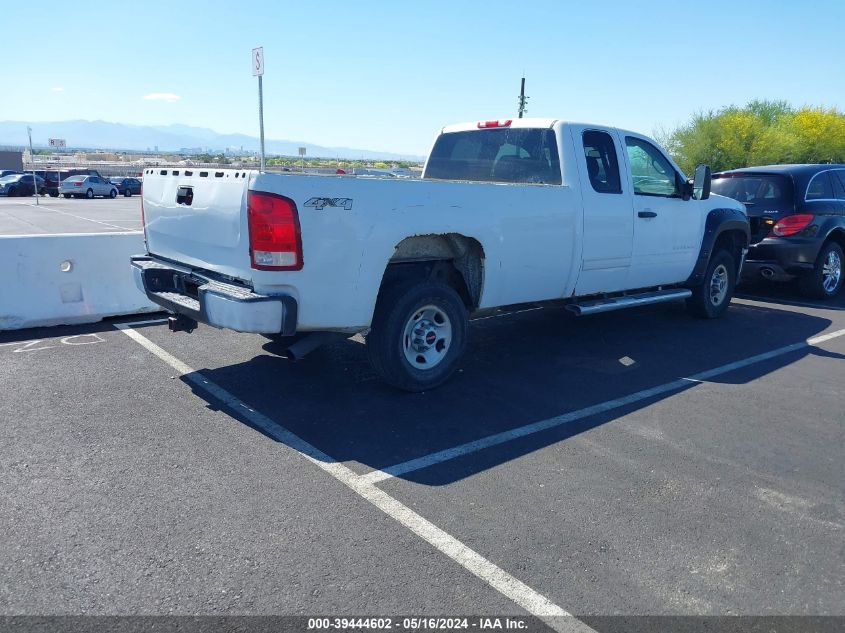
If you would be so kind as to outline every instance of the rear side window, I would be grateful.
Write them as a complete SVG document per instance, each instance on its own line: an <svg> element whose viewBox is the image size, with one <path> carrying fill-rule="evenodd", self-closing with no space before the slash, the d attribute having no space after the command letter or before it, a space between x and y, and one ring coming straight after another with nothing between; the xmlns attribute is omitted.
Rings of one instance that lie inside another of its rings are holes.
<svg viewBox="0 0 845 633"><path fill-rule="evenodd" d="M845 199L845 170L838 170L831 172L831 178L833 182L836 198L841 200Z"/></svg>
<svg viewBox="0 0 845 633"><path fill-rule="evenodd" d="M583 135L583 143L588 175L592 186L595 191L601 193L622 193L621 182L616 150L611 136L605 132L597 131L585 131Z"/></svg>
<svg viewBox="0 0 845 633"><path fill-rule="evenodd" d="M806 196L806 201L817 200L829 200L834 199L833 190L829 172L821 172L813 177L808 186Z"/></svg>
<svg viewBox="0 0 845 633"><path fill-rule="evenodd" d="M547 184L561 185L560 163L554 131L546 129L524 128L495 128L443 134L438 138L429 158L424 177L428 179Z"/></svg>

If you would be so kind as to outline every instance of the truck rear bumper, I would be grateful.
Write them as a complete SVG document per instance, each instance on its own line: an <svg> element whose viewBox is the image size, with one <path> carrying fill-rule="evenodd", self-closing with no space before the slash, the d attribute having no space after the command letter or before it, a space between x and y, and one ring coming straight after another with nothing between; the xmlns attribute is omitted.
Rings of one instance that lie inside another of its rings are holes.
<svg viewBox="0 0 845 633"><path fill-rule="evenodd" d="M296 332L297 314L297 303L294 297L283 295L268 296L256 294L246 287L214 279L200 271L193 270L147 256L136 256L131 258L134 279L137 287L153 302L172 312L215 327L230 329L241 332L292 335Z"/></svg>

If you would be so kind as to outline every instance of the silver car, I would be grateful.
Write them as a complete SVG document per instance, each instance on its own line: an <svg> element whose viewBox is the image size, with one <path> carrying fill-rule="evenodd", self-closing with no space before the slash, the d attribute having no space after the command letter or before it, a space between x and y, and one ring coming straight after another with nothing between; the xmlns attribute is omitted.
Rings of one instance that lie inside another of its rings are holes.
<svg viewBox="0 0 845 633"><path fill-rule="evenodd" d="M115 198L118 194L117 188L110 182L96 176L84 175L78 175L69 177L61 182L59 191L65 198L78 197L94 198L96 196Z"/></svg>

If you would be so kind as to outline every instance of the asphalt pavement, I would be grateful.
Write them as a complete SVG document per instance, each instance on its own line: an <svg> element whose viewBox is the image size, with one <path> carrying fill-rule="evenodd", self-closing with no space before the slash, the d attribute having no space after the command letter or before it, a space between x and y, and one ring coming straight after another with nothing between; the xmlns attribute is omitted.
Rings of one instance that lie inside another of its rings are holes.
<svg viewBox="0 0 845 633"><path fill-rule="evenodd" d="M17 197L10 198L0 195L0 236L11 235L63 234L74 233L103 233L142 230L141 219L141 196L109 198L81 199L43 196Z"/></svg>
<svg viewBox="0 0 845 633"><path fill-rule="evenodd" d="M718 616L845 616L845 481L842 361L845 357L845 298L828 305L804 301L786 288L748 286L723 320L703 321L689 318L679 304L579 318L552 307L473 321L469 354L453 380L429 394L405 394L383 385L369 368L360 339L341 340L294 364L280 357L278 345L260 337L200 327L194 334L170 333L163 322L122 319L93 325L0 333L0 419L4 420L0 453L0 614L203 615L574 614L554 626L610 630L600 616L675 615Z"/></svg>

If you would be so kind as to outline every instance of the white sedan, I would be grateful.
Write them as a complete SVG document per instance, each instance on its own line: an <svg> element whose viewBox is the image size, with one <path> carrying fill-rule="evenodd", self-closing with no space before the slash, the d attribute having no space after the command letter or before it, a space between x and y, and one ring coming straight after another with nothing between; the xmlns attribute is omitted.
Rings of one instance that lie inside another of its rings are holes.
<svg viewBox="0 0 845 633"><path fill-rule="evenodd" d="M62 181L59 192L66 198L75 197L80 197L93 198L96 196L115 198L118 194L118 190L112 183L96 176L84 175L72 176Z"/></svg>

